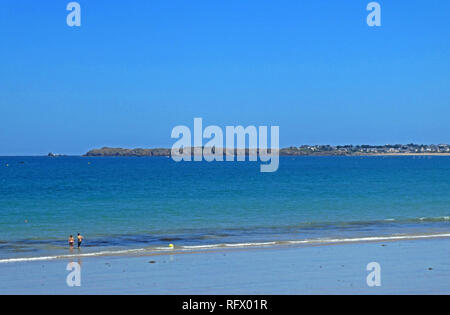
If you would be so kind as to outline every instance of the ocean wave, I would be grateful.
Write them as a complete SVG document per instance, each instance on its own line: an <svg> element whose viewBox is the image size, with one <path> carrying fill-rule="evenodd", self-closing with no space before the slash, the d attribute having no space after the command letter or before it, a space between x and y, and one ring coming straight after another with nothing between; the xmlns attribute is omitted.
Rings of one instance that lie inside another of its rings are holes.
<svg viewBox="0 0 450 315"><path fill-rule="evenodd" d="M136 253L142 252L147 249L142 248L140 249L118 250L104 251L80 254L60 255L49 256L33 257L16 258L0 259L0 264L5 263L30 262L37 261L45 261L63 259L74 259L90 257L107 256L117 256Z"/></svg>
<svg viewBox="0 0 450 315"><path fill-rule="evenodd" d="M75 259L104 256L116 256L139 255L165 253L169 252L175 254L178 252L193 251L201 251L219 249L254 248L262 247L296 245L317 245L353 243L407 240L429 239L436 238L450 238L450 232L443 234L407 235L374 236L366 237L344 238L327 238L281 241L258 242L238 243L224 243L205 245L189 245L170 247L160 247L119 250L101 251L97 252L77 254L34 257L14 258L0 259L0 264L26 262L47 261L54 260Z"/></svg>
<svg viewBox="0 0 450 315"><path fill-rule="evenodd" d="M308 226L318 226L322 227L331 226L346 226L369 225L379 225L392 223L401 224L415 223L428 222L445 222L450 221L450 216L441 216L437 217L428 217L406 218L387 218L383 220L375 220L369 221L369 220L341 222L335 222L313 223L309 223ZM301 226L301 224L297 226Z"/></svg>

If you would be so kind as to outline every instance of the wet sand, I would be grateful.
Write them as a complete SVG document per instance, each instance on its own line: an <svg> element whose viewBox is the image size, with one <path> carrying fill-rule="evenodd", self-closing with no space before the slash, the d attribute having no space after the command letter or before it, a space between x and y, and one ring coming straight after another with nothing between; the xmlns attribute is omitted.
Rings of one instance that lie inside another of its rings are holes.
<svg viewBox="0 0 450 315"><path fill-rule="evenodd" d="M134 256L94 257L71 260L65 259L46 261L12 263L0 265L0 294L450 294L450 238L440 239L406 240L385 242L355 243L319 246L295 246L202 252L195 252L184 254L165 254L153 256ZM81 287L68 287L65 281L69 272L66 268L71 261L81 263ZM366 280L369 273L366 268L370 262L378 262L381 267L381 287L368 287Z"/></svg>

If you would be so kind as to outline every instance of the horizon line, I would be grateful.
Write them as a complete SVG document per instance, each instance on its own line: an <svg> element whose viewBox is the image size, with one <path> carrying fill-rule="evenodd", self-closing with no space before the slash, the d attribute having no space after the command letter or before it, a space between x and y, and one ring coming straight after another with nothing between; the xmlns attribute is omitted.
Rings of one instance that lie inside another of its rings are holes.
<svg viewBox="0 0 450 315"><path fill-rule="evenodd" d="M0 155L0 157L45 157L53 155L56 156L77 157L81 157L86 156L86 154L92 151L105 149L128 150L172 150L168 147L139 147L131 148L123 147L101 146L103 147L91 149L84 153L69 154L61 153L56 153L50 152L46 154L44 153L20 154L14 154ZM364 146L369 147L378 147L401 146L433 146L440 147L438 146L450 147L450 144L446 143L441 143L437 144L433 143L429 144L419 143L410 142L405 144L400 143L379 145L380 144L338 144L334 145L326 144L304 144L296 146L294 145L284 147L280 147L276 150L283 150L295 148L310 147L360 147ZM259 148L232 148L235 150L259 150ZM225 147L216 147L225 150L232 150ZM214 147L201 146L202 149L207 148L216 148ZM185 147L192 149L199 148L201 147ZM272 148L266 148L269 150Z"/></svg>

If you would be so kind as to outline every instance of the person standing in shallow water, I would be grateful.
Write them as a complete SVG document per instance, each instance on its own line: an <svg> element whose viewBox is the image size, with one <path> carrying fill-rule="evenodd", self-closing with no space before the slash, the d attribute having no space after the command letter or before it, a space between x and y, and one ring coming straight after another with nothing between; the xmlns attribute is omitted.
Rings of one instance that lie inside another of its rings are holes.
<svg viewBox="0 0 450 315"><path fill-rule="evenodd" d="M69 240L69 244L70 248L73 248L74 244L74 239L72 235L70 235Z"/></svg>
<svg viewBox="0 0 450 315"><path fill-rule="evenodd" d="M83 240L83 236L78 233L77 238L78 244L78 248L80 248Z"/></svg>

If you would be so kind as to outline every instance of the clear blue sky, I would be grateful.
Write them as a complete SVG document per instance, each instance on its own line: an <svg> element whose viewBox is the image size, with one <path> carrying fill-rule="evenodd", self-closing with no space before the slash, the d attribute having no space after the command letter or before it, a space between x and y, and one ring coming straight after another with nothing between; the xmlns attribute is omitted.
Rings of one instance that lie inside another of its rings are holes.
<svg viewBox="0 0 450 315"><path fill-rule="evenodd" d="M20 155L56 153L81 154L94 147L109 146L136 147L169 147L175 142L169 137L173 126L183 124L192 126L194 117L203 117L205 125L280 125L280 145L323 144L450 143L450 0L411 0L379 1L382 7L382 25L379 29L369 28L366 23L368 0L279 0L170 0L134 0L124 1L80 0L82 11L82 28L69 28L66 23L68 1L24 0L1 0L0 5L0 155Z"/></svg>

